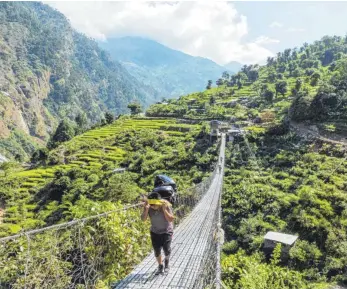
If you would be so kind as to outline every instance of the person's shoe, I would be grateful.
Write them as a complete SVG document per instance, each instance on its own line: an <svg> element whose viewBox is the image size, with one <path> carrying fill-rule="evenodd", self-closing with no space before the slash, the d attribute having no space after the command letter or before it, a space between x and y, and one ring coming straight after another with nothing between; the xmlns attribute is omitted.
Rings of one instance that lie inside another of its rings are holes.
<svg viewBox="0 0 347 289"><path fill-rule="evenodd" d="M159 265L157 270L155 274L156 275L163 274L164 270L164 266L163 265Z"/></svg>

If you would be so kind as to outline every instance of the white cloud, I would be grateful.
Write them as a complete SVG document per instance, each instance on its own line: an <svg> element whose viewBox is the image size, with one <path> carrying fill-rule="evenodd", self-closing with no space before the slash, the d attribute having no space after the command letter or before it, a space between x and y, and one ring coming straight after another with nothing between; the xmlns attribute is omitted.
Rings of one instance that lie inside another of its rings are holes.
<svg viewBox="0 0 347 289"><path fill-rule="evenodd" d="M286 30L289 32L304 32L307 30L303 28L297 28L291 27Z"/></svg>
<svg viewBox="0 0 347 289"><path fill-rule="evenodd" d="M267 36L260 36L257 38L256 39L254 43L261 45L276 43L277 43L281 42L277 39L274 39Z"/></svg>
<svg viewBox="0 0 347 289"><path fill-rule="evenodd" d="M279 28L283 27L283 24L279 22L275 21L273 22L268 26L271 28Z"/></svg>
<svg viewBox="0 0 347 289"><path fill-rule="evenodd" d="M225 2L141 2L137 1L111 2L72 2L46 2L65 14L70 20L73 27L89 36L102 41L113 36L141 36L150 38L170 47L192 55L209 58L220 64L224 64L234 60L244 63L262 62L267 56L274 55L271 51L261 46L266 40L270 42L270 37L254 43L243 43L242 38L248 34L247 18L239 14L232 4Z"/></svg>

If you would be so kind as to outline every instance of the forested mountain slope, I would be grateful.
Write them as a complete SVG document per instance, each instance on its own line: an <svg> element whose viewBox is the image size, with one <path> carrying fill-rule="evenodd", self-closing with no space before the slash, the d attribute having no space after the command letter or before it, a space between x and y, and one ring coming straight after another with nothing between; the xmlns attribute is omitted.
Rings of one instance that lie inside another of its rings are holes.
<svg viewBox="0 0 347 289"><path fill-rule="evenodd" d="M60 118L66 117L72 119L81 112L85 112L90 122L99 121L105 110L109 110L116 114L127 112L126 105L135 99L145 106L155 101L155 91L143 85L135 79L118 63L111 60L108 54L99 48L96 42L73 30L65 17L60 13L45 5L35 2L0 2L0 152L8 156L19 154L23 155L33 151L33 140L40 143L45 142Z"/></svg>
<svg viewBox="0 0 347 289"><path fill-rule="evenodd" d="M219 65L212 61L201 57L195 57L167 47L152 40L136 37L125 37L121 38L111 38L104 42L100 42L100 46L108 50L113 58L121 63L125 66L129 73L146 84L156 89L160 94L160 98L170 98L179 96L198 91L204 90L206 85L206 79L216 80L224 71L229 69Z"/></svg>

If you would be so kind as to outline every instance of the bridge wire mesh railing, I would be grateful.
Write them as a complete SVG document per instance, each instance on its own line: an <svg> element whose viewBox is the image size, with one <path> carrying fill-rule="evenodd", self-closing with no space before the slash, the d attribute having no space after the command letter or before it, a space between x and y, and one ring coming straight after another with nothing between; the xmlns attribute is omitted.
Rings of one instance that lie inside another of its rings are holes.
<svg viewBox="0 0 347 289"><path fill-rule="evenodd" d="M142 208L142 202L131 206L121 207L116 210L93 216L19 234L0 239L0 288L4 289L65 288L71 288L83 289L101 287L109 284L126 276L131 268L142 260L151 249L148 237L149 224L143 225L140 219ZM208 189L217 171L216 166L213 173L201 183L179 194L175 211L180 221L185 217L201 199Z"/></svg>
<svg viewBox="0 0 347 289"><path fill-rule="evenodd" d="M221 269L220 265L221 247L224 241L224 233L221 227L221 218L222 214L221 207L221 200L223 188L223 182L221 181L219 188L219 192L218 205L214 213L212 225L212 229L209 234L207 242L207 248L203 254L203 258L200 266L198 278L196 278L193 288L210 289L220 289L222 284L221 283Z"/></svg>
<svg viewBox="0 0 347 289"><path fill-rule="evenodd" d="M185 217L189 214L196 205L202 198L208 190L210 186L218 171L217 165L214 165L214 168L212 174L202 182L190 188L184 190L178 193L174 212L175 214L175 225L179 224L182 220Z"/></svg>

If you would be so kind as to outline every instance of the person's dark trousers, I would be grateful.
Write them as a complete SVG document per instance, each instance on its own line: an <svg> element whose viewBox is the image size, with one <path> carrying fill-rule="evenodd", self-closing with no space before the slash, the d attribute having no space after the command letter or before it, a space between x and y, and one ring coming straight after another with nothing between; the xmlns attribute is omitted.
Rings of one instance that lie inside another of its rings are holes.
<svg viewBox="0 0 347 289"><path fill-rule="evenodd" d="M164 259L167 260L168 260L171 253L171 245L172 237L173 233L168 233L158 234L151 232L151 238L152 244L154 251L155 257L159 257L159 256L161 253L161 249L163 249L166 258Z"/></svg>

